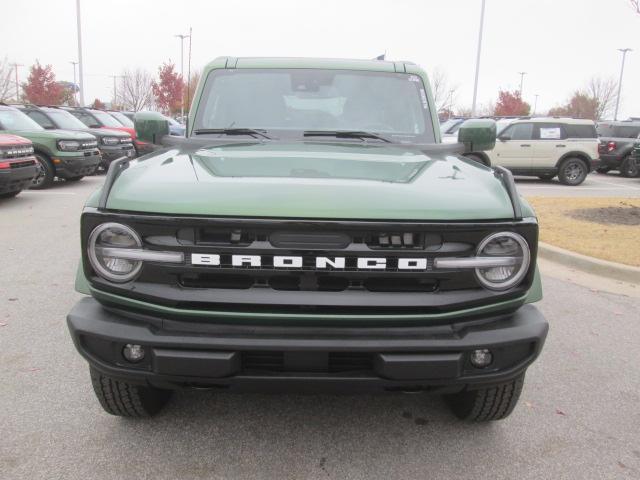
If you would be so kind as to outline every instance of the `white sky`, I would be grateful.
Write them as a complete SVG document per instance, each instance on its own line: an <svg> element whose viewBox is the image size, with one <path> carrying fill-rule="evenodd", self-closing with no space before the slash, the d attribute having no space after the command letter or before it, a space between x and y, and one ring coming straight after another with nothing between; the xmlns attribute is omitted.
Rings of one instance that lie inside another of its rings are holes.
<svg viewBox="0 0 640 480"><path fill-rule="evenodd" d="M460 106L471 105L481 0L315 0L177 0L81 0L86 101L111 99L113 81L108 75L119 74L123 68L141 66L156 74L158 65L170 59L180 66L180 40L172 36L193 29L192 68L199 68L217 56L292 56L372 58L386 51L388 60L412 60L428 71L438 67L446 72L451 82L459 85L456 102ZM533 105L534 94L539 94L538 113L565 101L575 88L582 87L592 75L619 77L621 54L615 49L626 47L634 49L627 57L619 118L640 115L640 16L633 11L628 0L486 0L485 26L478 98L479 105L496 99L499 88L518 89L520 79L518 71L527 71L524 82L524 99ZM75 0L4 0L0 33L0 56L29 66L37 59L44 64L52 64L58 80L73 80L73 67L69 62L77 59ZM21 81L27 76L26 66L21 68Z"/></svg>

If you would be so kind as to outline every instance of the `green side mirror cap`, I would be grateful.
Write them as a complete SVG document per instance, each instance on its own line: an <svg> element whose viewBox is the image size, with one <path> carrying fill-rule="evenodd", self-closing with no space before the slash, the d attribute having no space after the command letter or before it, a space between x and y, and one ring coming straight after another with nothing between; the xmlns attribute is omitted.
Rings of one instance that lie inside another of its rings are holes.
<svg viewBox="0 0 640 480"><path fill-rule="evenodd" d="M137 112L134 117L134 124L137 137L141 140L147 142L157 145L161 145L161 138L169 134L169 123L164 116L156 112L144 111L146 112Z"/></svg>
<svg viewBox="0 0 640 480"><path fill-rule="evenodd" d="M464 144L465 148L465 153L490 150L494 148L496 141L496 122L491 119L469 119L463 123L458 132L458 141Z"/></svg>

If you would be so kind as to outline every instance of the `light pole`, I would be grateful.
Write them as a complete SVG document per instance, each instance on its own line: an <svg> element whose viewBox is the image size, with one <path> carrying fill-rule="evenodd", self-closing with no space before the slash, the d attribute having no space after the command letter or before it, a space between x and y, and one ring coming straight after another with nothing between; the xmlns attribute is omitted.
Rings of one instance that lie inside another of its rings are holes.
<svg viewBox="0 0 640 480"><path fill-rule="evenodd" d="M449 109L448 107L449 113L449 118L454 115L453 114L452 110L453 96L454 91L452 88L449 92Z"/></svg>
<svg viewBox="0 0 640 480"><path fill-rule="evenodd" d="M184 39L186 38L190 38L190 35L188 35L178 34L173 36L181 39L181 77L184 84L184 74L183 49ZM181 92L181 117L184 117L184 87Z"/></svg>
<svg viewBox="0 0 640 480"><path fill-rule="evenodd" d="M15 80L16 98L16 102L20 103L19 96L19 91L18 72L18 67L24 66L22 65L24 64L12 63L11 66L13 66L15 70Z"/></svg>
<svg viewBox="0 0 640 480"><path fill-rule="evenodd" d="M534 104L533 115L535 115L537 108L537 104L539 95L537 94L535 94L535 99Z"/></svg>
<svg viewBox="0 0 640 480"><path fill-rule="evenodd" d="M475 78L473 96L471 116L475 116L476 109L477 93L479 73L481 52L482 39L483 33L483 27L485 7L485 0L482 0L481 9L480 24L478 42L477 54L476 63Z"/></svg>
<svg viewBox="0 0 640 480"><path fill-rule="evenodd" d="M523 83L524 75L528 74L526 73L528 72L519 72L517 73L521 76L520 83L520 88L519 90L521 100L523 96Z"/></svg>
<svg viewBox="0 0 640 480"><path fill-rule="evenodd" d="M117 95L116 80L117 79L123 77L120 75L110 75L111 78L112 76L113 82L113 91L112 110L116 110Z"/></svg>
<svg viewBox="0 0 640 480"><path fill-rule="evenodd" d="M72 61L68 63L71 63L73 66L73 77L74 89L73 94L74 102L77 103L76 92L77 85L76 74L76 67L78 64L78 62Z"/></svg>
<svg viewBox="0 0 640 480"><path fill-rule="evenodd" d="M78 61L79 81L80 103L81 107L85 105L84 93L83 74L82 44L81 25L81 19L80 0L76 0L77 20L78 51Z"/></svg>
<svg viewBox="0 0 640 480"><path fill-rule="evenodd" d="M622 59L620 75L618 85L618 89L616 103L614 116L614 120L617 120L618 111L619 109L619 105L621 94L621 89L624 70L625 60L627 52L632 51L632 49L628 48L618 49L618 51L622 52Z"/></svg>

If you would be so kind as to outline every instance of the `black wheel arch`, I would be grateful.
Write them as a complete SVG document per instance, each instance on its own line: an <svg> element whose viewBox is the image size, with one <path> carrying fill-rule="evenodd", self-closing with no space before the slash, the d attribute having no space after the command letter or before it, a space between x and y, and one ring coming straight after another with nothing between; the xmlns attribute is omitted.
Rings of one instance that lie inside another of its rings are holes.
<svg viewBox="0 0 640 480"><path fill-rule="evenodd" d="M592 160L589 155L581 151L571 151L564 154L556 163L555 169L559 172L560 167L565 160L569 158L577 158L583 161L589 172L591 171L591 162Z"/></svg>

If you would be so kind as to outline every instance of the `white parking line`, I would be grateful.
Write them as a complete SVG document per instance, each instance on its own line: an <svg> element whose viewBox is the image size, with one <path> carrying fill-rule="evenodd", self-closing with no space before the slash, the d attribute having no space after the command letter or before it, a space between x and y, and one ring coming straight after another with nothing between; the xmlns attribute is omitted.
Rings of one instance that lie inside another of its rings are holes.
<svg viewBox="0 0 640 480"><path fill-rule="evenodd" d="M631 185L608 182L600 180L597 180L598 183L614 186L622 188L627 188L636 190L640 190L640 187L635 186ZM628 179L632 181L634 180L632 179Z"/></svg>

